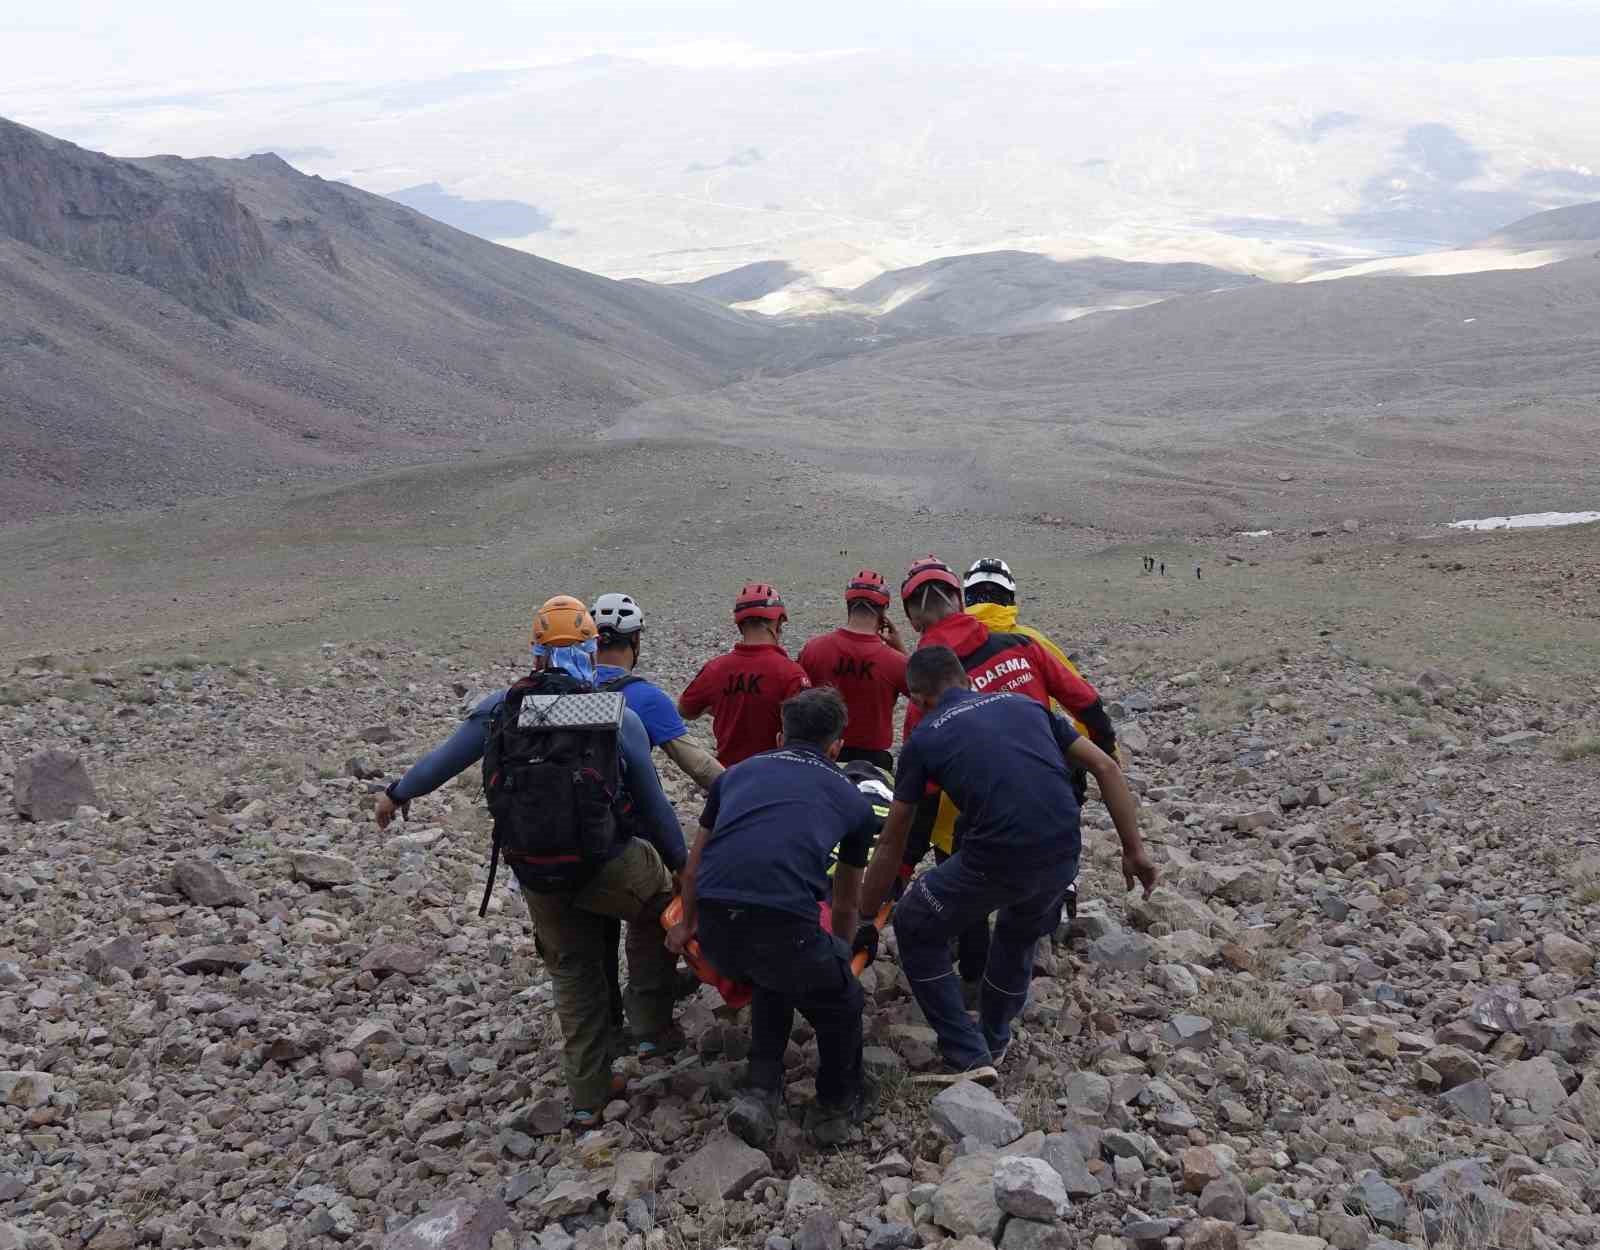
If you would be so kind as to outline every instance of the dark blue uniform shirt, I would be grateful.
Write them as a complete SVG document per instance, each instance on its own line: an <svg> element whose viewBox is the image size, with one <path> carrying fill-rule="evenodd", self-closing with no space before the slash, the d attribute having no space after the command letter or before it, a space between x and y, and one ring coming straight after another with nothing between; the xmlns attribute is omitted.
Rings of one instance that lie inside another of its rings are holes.
<svg viewBox="0 0 1600 1250"><path fill-rule="evenodd" d="M1005 693L981 694L958 688L946 692L933 712L923 717L903 747L896 772L895 799L917 804L932 784L947 793L960 811L956 837L966 863L980 871L1006 877L1026 877L1040 864L1079 854L1081 847L1078 806L1064 752L1078 736L1066 719L1052 715L1040 702L1025 696Z"/></svg>
<svg viewBox="0 0 1600 1250"><path fill-rule="evenodd" d="M712 833L702 850L696 882L696 896L704 900L769 908L816 918L819 902L828 896L830 855L838 845L840 863L864 868L878 821L871 804L824 752L803 743L758 754L731 767L714 781L700 823Z"/></svg>

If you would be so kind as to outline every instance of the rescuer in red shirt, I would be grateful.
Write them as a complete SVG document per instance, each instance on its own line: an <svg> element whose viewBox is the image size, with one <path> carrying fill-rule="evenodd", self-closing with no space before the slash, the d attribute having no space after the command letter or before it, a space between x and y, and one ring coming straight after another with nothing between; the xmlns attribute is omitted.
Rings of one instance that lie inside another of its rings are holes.
<svg viewBox="0 0 1600 1250"><path fill-rule="evenodd" d="M807 642L797 658L813 687L830 686L838 690L849 712L839 759L842 764L862 759L892 773L893 714L898 698L909 695L905 683L906 656L897 630L886 613L891 599L884 577L875 571L863 568L849 583L845 593L847 620L844 626Z"/></svg>
<svg viewBox="0 0 1600 1250"><path fill-rule="evenodd" d="M681 716L691 721L711 710L718 761L726 768L777 745L781 729L781 706L785 699L810 685L804 670L788 655L780 641L788 617L781 596L771 584L751 583L742 588L734 606L734 618L742 640L729 652L705 664L680 697L677 707Z"/></svg>

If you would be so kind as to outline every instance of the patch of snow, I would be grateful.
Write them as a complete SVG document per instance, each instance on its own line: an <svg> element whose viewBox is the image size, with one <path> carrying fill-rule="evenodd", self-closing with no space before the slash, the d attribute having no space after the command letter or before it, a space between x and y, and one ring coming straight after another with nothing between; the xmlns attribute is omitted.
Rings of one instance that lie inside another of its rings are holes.
<svg viewBox="0 0 1600 1250"><path fill-rule="evenodd" d="M1432 276L1450 276L1471 273L1539 268L1568 258L1571 252L1559 249L1520 250L1484 247L1467 248L1372 260L1346 267L1320 271L1300 279L1301 282L1316 282L1350 277L1384 275L1425 277Z"/></svg>
<svg viewBox="0 0 1600 1250"><path fill-rule="evenodd" d="M1268 529L1263 530L1243 531L1236 532L1235 536L1243 538L1258 538L1270 536L1274 532Z"/></svg>
<svg viewBox="0 0 1600 1250"><path fill-rule="evenodd" d="M1557 527L1600 522L1600 511L1551 512L1494 517L1453 522L1449 527L1478 531L1511 529Z"/></svg>

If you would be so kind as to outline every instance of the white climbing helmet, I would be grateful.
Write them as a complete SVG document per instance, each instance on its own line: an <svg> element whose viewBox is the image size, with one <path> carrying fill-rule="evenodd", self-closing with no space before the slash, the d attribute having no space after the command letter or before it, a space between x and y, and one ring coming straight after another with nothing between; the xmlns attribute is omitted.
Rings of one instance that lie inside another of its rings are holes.
<svg viewBox="0 0 1600 1250"><path fill-rule="evenodd" d="M1007 563L999 558L988 557L974 561L966 572L963 581L963 588L969 590L981 584L993 584L1014 595L1017 589L1015 580Z"/></svg>
<svg viewBox="0 0 1600 1250"><path fill-rule="evenodd" d="M631 596L619 593L607 593L598 597L590 611L596 627L602 633L608 631L618 635L629 636L642 632L644 625L643 611Z"/></svg>

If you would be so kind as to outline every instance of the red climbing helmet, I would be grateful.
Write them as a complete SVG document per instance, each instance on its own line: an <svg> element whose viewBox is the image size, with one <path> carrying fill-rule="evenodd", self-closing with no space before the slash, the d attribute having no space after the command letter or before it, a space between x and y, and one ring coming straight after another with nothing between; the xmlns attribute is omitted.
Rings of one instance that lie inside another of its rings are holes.
<svg viewBox="0 0 1600 1250"><path fill-rule="evenodd" d="M890 602L890 597L885 580L881 574L872 569L862 569L856 573L847 586L845 597L847 605L862 602L869 604L880 610L886 608Z"/></svg>
<svg viewBox="0 0 1600 1250"><path fill-rule="evenodd" d="M733 615L736 624L753 619L762 619L772 621L787 621L787 615L783 600L774 586L764 583L749 583L742 588L735 602Z"/></svg>
<svg viewBox="0 0 1600 1250"><path fill-rule="evenodd" d="M925 585L936 584L944 586L954 591L958 601L961 594L961 580L948 565L936 556L930 554L915 561L908 570L900 589L901 599L906 600Z"/></svg>

